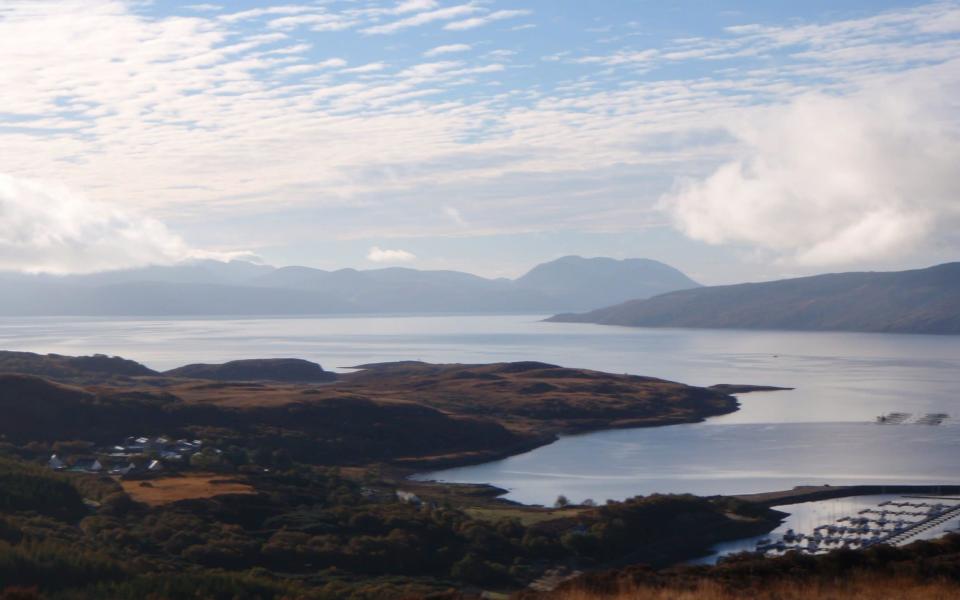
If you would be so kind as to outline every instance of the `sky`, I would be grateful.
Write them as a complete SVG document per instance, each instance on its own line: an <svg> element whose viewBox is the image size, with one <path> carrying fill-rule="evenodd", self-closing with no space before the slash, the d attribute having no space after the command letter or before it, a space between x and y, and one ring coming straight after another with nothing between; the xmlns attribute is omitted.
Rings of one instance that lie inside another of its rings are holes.
<svg viewBox="0 0 960 600"><path fill-rule="evenodd" d="M198 258L241 259L319 267L458 269L488 276L517 276L535 264L565 255L653 258L674 265L705 284L751 281L832 271L914 268L960 259L960 1L811 0L806 2L601 0L380 0L252 1L0 0L0 269L72 273L170 263Z"/></svg>

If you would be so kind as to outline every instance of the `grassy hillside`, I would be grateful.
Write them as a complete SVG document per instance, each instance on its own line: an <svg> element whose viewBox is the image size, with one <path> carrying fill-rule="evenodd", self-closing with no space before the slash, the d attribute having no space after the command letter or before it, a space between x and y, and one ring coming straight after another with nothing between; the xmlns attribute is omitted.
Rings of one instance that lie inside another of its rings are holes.
<svg viewBox="0 0 960 600"><path fill-rule="evenodd" d="M102 382L109 379L150 376L156 375L156 372L137 362L115 356L97 355L76 357L53 354L44 355L27 352L0 351L0 373L14 373L34 375L60 381L93 382Z"/></svg>
<svg viewBox="0 0 960 600"><path fill-rule="evenodd" d="M240 407L188 401L168 391L146 389L137 391L102 388L88 390L56 384L38 378L19 375L0 375L0 435L16 444L70 440L84 440L101 444L115 443L129 435L170 435L213 440L222 445L255 448L268 446L302 462L336 464L362 464L407 456L517 450L527 447L532 442L523 435L512 433L496 422L452 417L429 407L404 403L387 403L352 397L315 398L293 389L282 404ZM255 396L260 386L245 386L242 393Z"/></svg>
<svg viewBox="0 0 960 600"><path fill-rule="evenodd" d="M774 560L747 555L732 558L712 567L677 567L661 570L639 567L592 573L566 583L554 591L542 594L532 592L524 593L521 600L601 600L654 600L679 599L730 600L744 598L771 600L831 599L945 600L960 597L960 535L953 534L939 540L916 542L904 548L878 546L865 551L837 551L816 557L792 554Z"/></svg>
<svg viewBox="0 0 960 600"><path fill-rule="evenodd" d="M669 293L646 300L636 300L582 314L562 314L548 319L557 322L582 322L624 326L856 331L905 333L960 334L960 263L949 263L926 269L884 273L841 273L770 282L708 287Z"/></svg>
<svg viewBox="0 0 960 600"><path fill-rule="evenodd" d="M584 369L574 369L536 362L497 363L484 365L446 364L437 365L413 362L360 365L361 371L345 377L335 386L322 392L329 395L347 391L372 397L387 395L391 398L420 403L447 412L494 419L515 430L557 433L606 428L637 427L699 421L707 417L733 412L737 407L737 400L724 392L647 377L606 373Z"/></svg>
<svg viewBox="0 0 960 600"><path fill-rule="evenodd" d="M336 380L336 374L326 371L318 364L301 359L283 358L274 359L250 359L230 361L222 364L191 364L164 372L165 377L173 377L207 379L222 381L255 381L326 382Z"/></svg>
<svg viewBox="0 0 960 600"><path fill-rule="evenodd" d="M777 514L740 503L681 496L639 498L597 509L582 507L559 511L528 522L507 515L493 516L502 505L490 504L482 518L471 515L470 498L424 496L424 505L401 501L395 493L397 484L377 479L374 472L350 479L338 470L291 465L266 472L259 464L219 478L234 484L212 493L161 498L153 491L174 487L179 479L196 481L199 476L170 476L148 482L123 482L130 494L120 489L68 521L57 521L29 507L0 505L0 598L100 599L312 599L321 600L399 598L432 600L460 598L456 589L475 586L506 592L523 587L557 562L586 568L629 555L659 561L698 554L715 541L767 531L777 523ZM42 475L72 489L93 476ZM28 472L39 470L22 464L13 468ZM9 461L0 461L0 474Z"/></svg>
<svg viewBox="0 0 960 600"><path fill-rule="evenodd" d="M163 376L125 378L119 382L109 377L97 385L67 385L25 375L0 374L0 434L15 443L85 440L99 444L114 443L130 435L166 435L217 440L219 444L246 447L270 444L301 462L352 465L379 462L423 466L470 463L498 458L547 443L561 433L613 427L649 426L694 421L736 410L737 400L723 392L651 378L603 373L531 362L482 365L399 363L367 366L328 384L325 370L307 361L247 361L174 370L176 374L215 378L236 374L238 379L322 377L322 384L267 381L209 381ZM86 381L95 374L85 371L55 371L41 362L34 370L53 372L69 381ZM58 357L54 364L73 359Z"/></svg>

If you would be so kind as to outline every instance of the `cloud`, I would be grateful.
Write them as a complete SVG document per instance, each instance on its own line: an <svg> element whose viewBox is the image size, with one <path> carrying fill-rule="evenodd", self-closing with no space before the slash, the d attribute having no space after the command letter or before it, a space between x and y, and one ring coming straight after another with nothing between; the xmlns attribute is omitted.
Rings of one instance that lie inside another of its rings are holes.
<svg viewBox="0 0 960 600"><path fill-rule="evenodd" d="M419 12L436 8L439 3L435 0L406 0L399 3L393 10L393 12L398 14L412 12Z"/></svg>
<svg viewBox="0 0 960 600"><path fill-rule="evenodd" d="M374 63L369 63L359 66L341 70L340 73L368 73L382 71L386 66L386 64L382 62L372 62Z"/></svg>
<svg viewBox="0 0 960 600"><path fill-rule="evenodd" d="M219 16L220 19L227 22L235 22L258 18L270 15L292 15L304 13L314 10L313 8L306 6L289 5L291 6L280 6L251 9Z"/></svg>
<svg viewBox="0 0 960 600"><path fill-rule="evenodd" d="M676 39L651 47L650 37L623 38L618 46L582 43L550 65L551 77L496 77L502 66L466 53L422 59L420 52L458 38L427 43L415 28L388 45L370 44L360 29L420 15L415 11L392 17L396 2L377 1L380 13L360 10L367 2L313 2L224 15L171 9L147 10L144 2L77 0L0 2L0 162L4 171L84 190L110 206L128 206L219 247L305 244L319 235L377 240L450 233L454 223L441 212L445 205L469 206L469 227L455 229L456 236L521 230L632 231L644 219L665 221L652 207L678 174L705 182L718 165L740 156L742 180L752 178L749 130L762 131L763 106L784 104L814 88L839 99L870 79L960 57L960 40L950 33L957 3L911 7L840 24L790 22L775 31L762 27L694 39ZM336 36L342 59L324 65L330 36L301 27L293 33L268 27L271 20L322 13L340 14L361 24ZM499 46L519 53L509 59L516 70L534 68L543 48L525 35L512 35ZM450 20L486 15L490 2L459 0L470 14L427 22L434 32ZM702 60L734 54L743 57L705 69ZM310 228L298 228L305 215L324 215ZM737 114L747 124L727 133ZM63 55L63 39L70 39L70 56ZM668 66L648 77L639 71ZM438 61L463 58L456 66Z"/></svg>
<svg viewBox="0 0 960 600"><path fill-rule="evenodd" d="M404 29L423 25L436 21L452 19L474 13L480 10L477 6L471 3L459 5L418 13L412 16L385 24L373 26L363 29L362 32L368 34L391 34Z"/></svg>
<svg viewBox="0 0 960 600"><path fill-rule="evenodd" d="M434 48L423 53L423 56L428 57L433 57L445 54L456 53L468 51L473 47L467 44L450 44L448 45L442 45Z"/></svg>
<svg viewBox="0 0 960 600"><path fill-rule="evenodd" d="M222 253L202 251L191 247L159 221L91 200L62 186L0 173L0 269L36 272L63 273L91 272L156 264L168 264L195 258L229 259L243 253Z"/></svg>
<svg viewBox="0 0 960 600"><path fill-rule="evenodd" d="M186 8L190 10L201 12L214 12L222 10L224 6L216 4L205 3L203 4L199 4L187 5Z"/></svg>
<svg viewBox="0 0 960 600"><path fill-rule="evenodd" d="M468 224L467 223L461 212L457 208L450 206L443 207L443 212L445 216L459 226L464 227Z"/></svg>
<svg viewBox="0 0 960 600"><path fill-rule="evenodd" d="M483 26L496 21L532 14L530 10L499 10L480 16L449 23L443 27L446 30L467 30Z"/></svg>
<svg viewBox="0 0 960 600"><path fill-rule="evenodd" d="M576 59L574 62L581 64L598 64L610 66L638 63L648 63L659 57L660 51L653 49L639 51L622 51L609 55L599 55L587 56Z"/></svg>
<svg viewBox="0 0 960 600"><path fill-rule="evenodd" d="M954 234L960 222L960 61L879 80L848 96L805 94L784 107L758 111L731 128L743 144L742 158L724 164L704 179L684 182L662 202L684 234L707 243L748 245L773 254L783 262L809 266L834 265L895 257L934 245Z"/></svg>
<svg viewBox="0 0 960 600"><path fill-rule="evenodd" d="M310 30L319 32L336 31L347 29L357 24L358 22L340 15L327 13L318 13L316 14L302 14L282 17L270 20L268 26L274 29L293 29L299 27L307 26Z"/></svg>
<svg viewBox="0 0 960 600"><path fill-rule="evenodd" d="M366 259L369 261L379 263L395 263L410 262L416 259L415 255L407 251L399 249L382 249L378 246L374 246L369 249Z"/></svg>

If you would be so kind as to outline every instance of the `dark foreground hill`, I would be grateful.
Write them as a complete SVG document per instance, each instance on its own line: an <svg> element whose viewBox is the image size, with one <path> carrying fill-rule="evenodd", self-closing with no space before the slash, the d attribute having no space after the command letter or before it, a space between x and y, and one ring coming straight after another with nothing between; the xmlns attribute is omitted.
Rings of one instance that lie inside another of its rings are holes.
<svg viewBox="0 0 960 600"><path fill-rule="evenodd" d="M245 382L250 381L304 383L319 383L336 380L336 374L325 370L319 364L301 359L289 358L249 359L231 361L220 364L190 364L161 373L134 361L116 356L97 355L73 357L55 354L39 354L27 352L0 351L0 374L13 374L32 375L63 383L82 384L147 385L164 381L164 378L182 378Z"/></svg>
<svg viewBox="0 0 960 600"><path fill-rule="evenodd" d="M942 334L960 334L960 263L948 263L924 269L896 272L866 272L830 274L769 282L709 287L673 292L645 300L635 300L582 314L560 314L548 320L558 322L579 322L642 327L665 327L818 330Z"/></svg>
<svg viewBox="0 0 960 600"><path fill-rule="evenodd" d="M100 354L76 357L53 354L45 355L27 352L0 351L0 373L15 373L33 375L60 381L76 382L81 381L100 381L112 378L124 378L157 375L157 372L137 362L119 357L112 357Z"/></svg>
<svg viewBox="0 0 960 600"><path fill-rule="evenodd" d="M172 377L207 379L222 381L249 381L324 382L336 380L336 374L326 371L318 364L306 360L289 358L278 358L276 359L250 359L230 361L222 364L192 364L167 371L163 374Z"/></svg>
<svg viewBox="0 0 960 600"><path fill-rule="evenodd" d="M193 365L162 374L91 381L89 372L56 373L59 384L22 372L0 374L0 438L19 444L79 440L99 444L114 443L128 436L159 435L217 440L222 446L280 449L301 462L316 464L364 464L375 461L403 464L458 464L493 459L552 441L560 433L615 427L651 426L695 421L736 410L738 401L726 393L652 378L611 374L531 362L482 365L407 363L374 364L329 383L329 374L313 362L284 360L239 361L218 365ZM238 379L225 381L232 372Z"/></svg>
<svg viewBox="0 0 960 600"><path fill-rule="evenodd" d="M714 544L768 532L780 522L783 514L741 499L667 495L573 506L558 497L557 508L524 506L494 499L502 490L480 485L449 485L409 480L410 469L490 460L519 453L553 440L557 433L591 428L688 422L736 410L736 399L718 391L649 378L617 375L532 362L477 365L406 362L368 365L331 383L220 381L155 374L69 385L22 374L0 373L0 599L180 599L321 600L397 598L455 600L478 597L477 588L498 592L496 598L526 587L557 564L578 570L635 561L661 566L707 553ZM205 376L224 375L223 365L197 367ZM170 446L194 448L193 454L170 456ZM82 370L64 374L83 381L91 374ZM114 369L127 364L112 358Z"/></svg>
<svg viewBox="0 0 960 600"><path fill-rule="evenodd" d="M841 550L813 557L792 553L773 559L745 554L730 558L714 566L682 566L657 570L644 566L632 566L616 570L593 572L567 582L549 592L526 591L515 596L517 600L738 600L748 598L760 600L932 600L960 597L960 534L953 533L937 541L917 541L905 547L877 546L865 551Z"/></svg>
<svg viewBox="0 0 960 600"><path fill-rule="evenodd" d="M222 447L269 448L271 452L282 452L296 460L316 464L361 464L407 456L482 452L497 448L490 456L529 447L534 437L512 433L493 421L452 417L430 407L409 403L384 402L349 396L314 399L301 388L271 388L259 384L223 385L211 391L209 383L188 383L179 388L130 390L100 387L87 389L62 385L26 375L0 375L0 438L17 445L79 440L99 444L115 443L129 435L167 435L212 440ZM247 397L246 405L202 401L218 392L232 398Z"/></svg>

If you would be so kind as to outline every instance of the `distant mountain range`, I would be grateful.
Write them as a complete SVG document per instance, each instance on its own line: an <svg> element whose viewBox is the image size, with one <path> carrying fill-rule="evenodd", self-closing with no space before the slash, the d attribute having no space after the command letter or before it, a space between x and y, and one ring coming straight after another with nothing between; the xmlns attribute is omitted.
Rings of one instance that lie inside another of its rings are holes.
<svg viewBox="0 0 960 600"><path fill-rule="evenodd" d="M200 261L176 266L160 266L83 275L59 276L0 272L0 316L74 315L79 316L148 316L368 314L547 313L584 310L675 290L700 286L681 272L658 261L638 259L585 258L570 256L540 265L518 279L489 279L457 271L423 271L405 268L323 270L297 266L279 268L245 262Z"/></svg>
<svg viewBox="0 0 960 600"><path fill-rule="evenodd" d="M557 322L576 322L645 327L732 328L753 329L816 330L946 334L960 334L960 263L948 263L924 269L896 272L862 272L831 274L769 282L707 287L672 292L647 299L638 299L581 314L559 314L547 320Z"/></svg>

